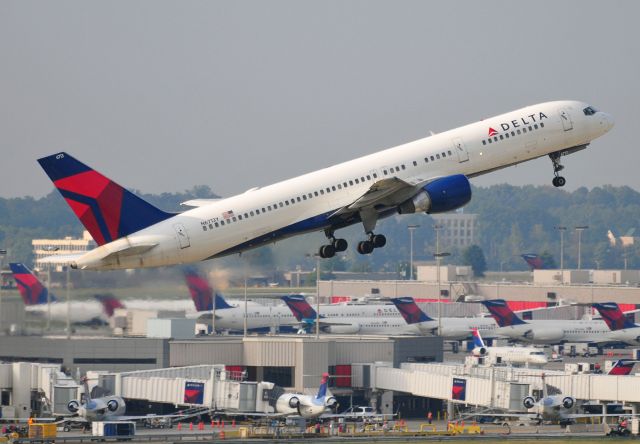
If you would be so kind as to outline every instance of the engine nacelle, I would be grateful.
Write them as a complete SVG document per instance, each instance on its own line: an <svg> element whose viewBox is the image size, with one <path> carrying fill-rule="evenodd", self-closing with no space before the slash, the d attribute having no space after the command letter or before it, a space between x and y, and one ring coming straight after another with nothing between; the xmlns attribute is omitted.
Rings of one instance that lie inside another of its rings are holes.
<svg viewBox="0 0 640 444"><path fill-rule="evenodd" d="M293 396L289 399L288 404L290 408L296 408L299 406L300 402L299 398L294 396Z"/></svg>
<svg viewBox="0 0 640 444"><path fill-rule="evenodd" d="M361 331L361 327L359 323L355 323L348 325L328 325L323 327L323 331L327 333L334 334L355 334Z"/></svg>
<svg viewBox="0 0 640 444"><path fill-rule="evenodd" d="M107 404L107 407L110 412L114 412L118 410L119 404L115 399L111 399L113 400L109 400Z"/></svg>
<svg viewBox="0 0 640 444"><path fill-rule="evenodd" d="M73 413L77 413L79 411L80 405L78 401L74 400L72 400L67 404L67 408L69 412Z"/></svg>
<svg viewBox="0 0 640 444"><path fill-rule="evenodd" d="M325 406L332 409L337 405L337 399L331 396L325 399Z"/></svg>
<svg viewBox="0 0 640 444"><path fill-rule="evenodd" d="M487 354L487 350L486 347L476 347L472 350L472 354L477 357L484 356Z"/></svg>
<svg viewBox="0 0 640 444"><path fill-rule="evenodd" d="M469 181L466 176L459 174L437 179L425 185L421 191L413 197L398 206L398 214L406 214L424 212L432 214L452 211L465 205L470 201L472 193Z"/></svg>
<svg viewBox="0 0 640 444"><path fill-rule="evenodd" d="M535 400L533 397L529 396L527 397L525 397L523 401L523 404L526 409L530 409L534 407L535 405Z"/></svg>
<svg viewBox="0 0 640 444"><path fill-rule="evenodd" d="M524 336L529 340L533 342L540 343L552 343L559 342L564 336L564 331L560 328L541 328L528 331Z"/></svg>
<svg viewBox="0 0 640 444"><path fill-rule="evenodd" d="M573 408L575 404L575 399L571 397L565 397L564 399L563 397L562 403L563 407L568 410Z"/></svg>

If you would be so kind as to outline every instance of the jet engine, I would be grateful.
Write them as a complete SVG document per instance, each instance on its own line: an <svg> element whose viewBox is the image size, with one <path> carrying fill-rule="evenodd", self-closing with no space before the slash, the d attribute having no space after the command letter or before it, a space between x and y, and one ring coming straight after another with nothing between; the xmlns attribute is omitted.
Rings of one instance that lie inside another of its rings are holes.
<svg viewBox="0 0 640 444"><path fill-rule="evenodd" d="M440 178L433 181L424 186L421 191L411 198L398 206L398 214L406 214L423 212L430 213L440 213L454 210L463 206L470 201L472 192L469 181L466 176L460 174Z"/></svg>
<svg viewBox="0 0 640 444"><path fill-rule="evenodd" d="M110 412L114 412L118 409L119 405L119 403L114 399L113 399L109 401L108 400L107 407Z"/></svg>
<svg viewBox="0 0 640 444"><path fill-rule="evenodd" d="M487 350L486 347L476 347L472 350L472 354L477 357L484 356L487 354Z"/></svg>
<svg viewBox="0 0 640 444"><path fill-rule="evenodd" d="M72 413L77 413L79 410L80 406L78 401L74 400L71 400L67 405L67 409Z"/></svg>
<svg viewBox="0 0 640 444"><path fill-rule="evenodd" d="M564 331L560 328L546 328L540 329L530 330L524 334L525 338L533 342L540 343L552 343L559 342L564 336Z"/></svg>
<svg viewBox="0 0 640 444"><path fill-rule="evenodd" d="M332 334L353 334L357 333L361 330L361 326L357 323L353 323L348 325L327 325L322 328L324 332Z"/></svg>
<svg viewBox="0 0 640 444"><path fill-rule="evenodd" d="M527 397L525 397L523 401L523 404L526 409L530 409L534 407L535 405L535 400L533 397L529 396Z"/></svg>
<svg viewBox="0 0 640 444"><path fill-rule="evenodd" d="M333 409L336 407L337 403L337 399L331 396L332 397L327 397L325 401L325 406L331 409Z"/></svg>
<svg viewBox="0 0 640 444"><path fill-rule="evenodd" d="M562 403L563 407L568 410L572 408L575 404L575 399L571 397L565 397L564 399L563 397Z"/></svg>
<svg viewBox="0 0 640 444"><path fill-rule="evenodd" d="M294 396L293 396L289 399L288 404L290 408L296 408L299 406L300 402L299 398Z"/></svg>

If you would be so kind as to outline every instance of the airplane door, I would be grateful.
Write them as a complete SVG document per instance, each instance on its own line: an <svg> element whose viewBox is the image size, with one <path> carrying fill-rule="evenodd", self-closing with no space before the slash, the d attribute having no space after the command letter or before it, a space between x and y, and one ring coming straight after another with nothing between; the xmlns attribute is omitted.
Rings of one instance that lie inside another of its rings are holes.
<svg viewBox="0 0 640 444"><path fill-rule="evenodd" d="M180 249L182 249L190 247L190 240L187 232L186 229L183 224L176 224L172 227L174 227L178 241Z"/></svg>
<svg viewBox="0 0 640 444"><path fill-rule="evenodd" d="M469 155L465 145L462 139L460 138L454 138L453 141L454 148L456 152L458 157L459 163L465 162L469 160Z"/></svg>
<svg viewBox="0 0 640 444"><path fill-rule="evenodd" d="M571 119L570 115L566 109L560 109L559 112L564 131L568 131L573 129L573 123Z"/></svg>

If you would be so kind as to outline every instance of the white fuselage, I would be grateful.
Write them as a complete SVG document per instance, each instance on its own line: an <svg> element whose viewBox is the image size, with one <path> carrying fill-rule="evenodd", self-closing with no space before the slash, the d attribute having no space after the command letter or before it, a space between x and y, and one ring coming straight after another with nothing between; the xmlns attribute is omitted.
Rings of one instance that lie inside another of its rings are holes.
<svg viewBox="0 0 640 444"><path fill-rule="evenodd" d="M483 357L494 363L498 363L514 365L533 365L537 366L546 364L548 361L543 349L532 347L477 347L472 350L473 356Z"/></svg>
<svg viewBox="0 0 640 444"><path fill-rule="evenodd" d="M189 210L132 234L96 248L75 261L75 266L84 269L118 269L152 267L194 262L238 252L306 232L315 231L329 227L329 215L342 208L350 205L366 193L373 184L384 179L397 178L409 184L417 185L433 179L454 174L462 174L472 177L559 151L584 146L610 129L614 123L607 114L600 112L588 116L583 111L587 104L575 101L557 101L534 105L323 169L264 187L253 188L244 193ZM381 218L395 213L395 206L377 209ZM116 252L124 250L140 252L119 256ZM490 128L498 132L488 137ZM345 221L345 226L359 221Z"/></svg>
<svg viewBox="0 0 640 444"><path fill-rule="evenodd" d="M601 320L535 320L524 324L502 327L496 330L497 333L511 339L519 341L540 344L557 344L565 342L578 342L597 343L610 342L614 341L611 332L605 322Z"/></svg>

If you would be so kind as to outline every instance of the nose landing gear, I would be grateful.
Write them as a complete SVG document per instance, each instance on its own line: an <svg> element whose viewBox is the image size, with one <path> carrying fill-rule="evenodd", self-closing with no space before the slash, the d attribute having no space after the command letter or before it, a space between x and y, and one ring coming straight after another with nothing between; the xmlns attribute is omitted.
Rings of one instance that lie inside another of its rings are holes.
<svg viewBox="0 0 640 444"><path fill-rule="evenodd" d="M566 183L566 179L558 174L563 170L564 166L560 164L561 155L559 152L548 154L552 162L554 171L554 177L551 183L556 187L563 187Z"/></svg>

